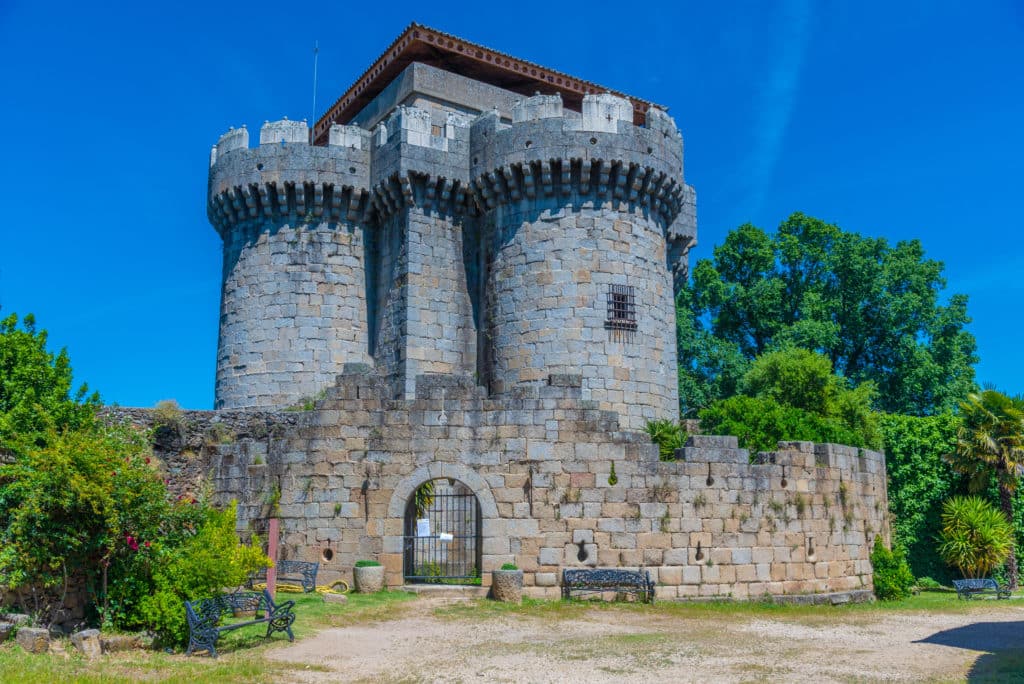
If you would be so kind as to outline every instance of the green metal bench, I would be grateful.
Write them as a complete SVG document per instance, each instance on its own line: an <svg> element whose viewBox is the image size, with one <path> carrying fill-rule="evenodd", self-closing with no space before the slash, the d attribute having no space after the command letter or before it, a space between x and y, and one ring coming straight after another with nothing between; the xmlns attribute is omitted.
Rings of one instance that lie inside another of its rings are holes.
<svg viewBox="0 0 1024 684"><path fill-rule="evenodd" d="M992 595L999 599L1009 599L1011 595L1010 589L1000 585L993 579L989 578L982 579L970 579L954 580L953 583L959 599L967 600L986 595Z"/></svg>
<svg viewBox="0 0 1024 684"><path fill-rule="evenodd" d="M276 604L266 589L261 592L241 591L209 598L184 602L189 630L189 643L186 655L190 655L195 651L207 650L211 657L217 658L215 645L222 633L257 624L267 624L266 639L274 632L285 632L291 642L295 640L291 627L296 617L293 611L294 600ZM253 619L235 623L221 624L224 616L253 612Z"/></svg>

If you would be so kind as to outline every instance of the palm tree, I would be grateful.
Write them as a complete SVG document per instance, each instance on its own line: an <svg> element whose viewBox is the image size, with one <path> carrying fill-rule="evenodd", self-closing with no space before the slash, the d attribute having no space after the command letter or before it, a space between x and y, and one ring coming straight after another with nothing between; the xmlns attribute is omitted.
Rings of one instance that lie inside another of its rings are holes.
<svg viewBox="0 0 1024 684"><path fill-rule="evenodd" d="M962 423L958 430L956 451L948 457L953 468L969 476L969 490L976 492L986 488L994 474L998 486L1001 510L1009 522L1013 520L1013 494L1019 484L1024 466L1024 401L1010 397L991 389L969 395L967 401L961 403ZM1017 589L1017 561L1015 551L1012 546L1007 560L1010 588Z"/></svg>

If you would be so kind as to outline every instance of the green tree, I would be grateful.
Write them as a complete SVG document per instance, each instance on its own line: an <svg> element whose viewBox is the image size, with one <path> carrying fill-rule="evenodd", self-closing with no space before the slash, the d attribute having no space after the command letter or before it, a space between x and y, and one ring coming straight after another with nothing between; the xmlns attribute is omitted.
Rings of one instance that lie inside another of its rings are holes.
<svg viewBox="0 0 1024 684"><path fill-rule="evenodd" d="M19 326L16 313L0 319L0 451L15 451L32 444L41 444L48 430L71 429L81 427L91 421L99 404L98 394L90 394L85 384L73 390L72 374L68 353L63 349L55 355L47 349L47 333L43 330L37 330L34 317L30 314L25 316Z"/></svg>
<svg viewBox="0 0 1024 684"><path fill-rule="evenodd" d="M994 478L998 491L1001 511L1008 523L1014 521L1014 493L1017 489L1024 464L1024 400L1009 397L995 390L986 390L979 393L971 393L961 405L962 424L957 434L956 448L949 456L952 467L967 476L971 491L982 491ZM1011 542L1007 563L1010 587L1016 590L1018 581L1018 569L1015 551Z"/></svg>
<svg viewBox="0 0 1024 684"><path fill-rule="evenodd" d="M974 388L975 339L966 329L966 297L953 294L945 305L939 302L944 283L941 262L926 259L921 244L915 240L889 245L885 239L861 236L796 212L781 224L773 236L750 224L736 228L714 252L713 259L697 262L690 287L680 294L680 310L688 309L694 320L680 325L681 401L684 410L707 405L714 399L729 396L743 370L742 362L787 345L810 349L827 355L835 372L856 384L872 382L877 390L876 407L889 412L926 415L955 407L957 401Z"/></svg>
<svg viewBox="0 0 1024 684"><path fill-rule="evenodd" d="M785 348L764 354L756 359L737 384L741 394L716 402L700 412L702 428L709 432L736 435L743 446L753 450L772 450L781 440L799 440L839 443L876 449L882 446L876 416L870 407L874 387L869 382L852 388L846 380L833 374L828 358L816 353L797 348Z"/></svg>
<svg viewBox="0 0 1024 684"><path fill-rule="evenodd" d="M1013 532L1009 521L1002 512L980 497L952 497L943 506L939 553L949 564L958 568L966 578L984 578L1004 562L1013 551Z"/></svg>

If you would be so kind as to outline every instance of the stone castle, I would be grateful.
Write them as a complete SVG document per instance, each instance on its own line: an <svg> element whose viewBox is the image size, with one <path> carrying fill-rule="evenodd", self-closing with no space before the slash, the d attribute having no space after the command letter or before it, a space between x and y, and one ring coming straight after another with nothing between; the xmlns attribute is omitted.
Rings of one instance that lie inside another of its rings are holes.
<svg viewBox="0 0 1024 684"><path fill-rule="evenodd" d="M284 557L321 561L322 577L348 576L356 559L378 559L385 565L388 584L490 581L489 572L510 561L523 568L527 594L556 596L562 568L587 566L648 568L661 598L806 594L857 599L871 591L870 545L876 534L888 535L884 456L844 446L788 443L753 458L730 437L692 435L673 461L663 462L643 430L649 420L678 417L674 290L687 277L687 254L696 236L695 193L684 181L682 136L664 108L413 23L313 127L291 120L264 123L254 148L244 127L222 135L210 155L208 217L224 241L224 262L215 412L194 419L246 426L233 441L209 446L206 462L218 498L239 500L240 526L253 527L273 513L282 520Z"/></svg>

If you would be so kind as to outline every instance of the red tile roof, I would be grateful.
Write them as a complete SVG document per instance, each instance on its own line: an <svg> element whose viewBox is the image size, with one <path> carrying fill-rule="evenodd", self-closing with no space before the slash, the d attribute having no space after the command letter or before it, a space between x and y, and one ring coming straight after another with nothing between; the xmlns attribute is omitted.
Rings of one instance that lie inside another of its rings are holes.
<svg viewBox="0 0 1024 684"><path fill-rule="evenodd" d="M645 120L647 111L653 104L540 65L508 55L416 23L411 23L352 86L330 107L314 126L314 139L319 145L326 141L329 127L333 123L347 124L399 74L412 62L420 62L528 96L539 92L545 94L560 93L567 108L580 111L584 94L609 92L632 101L634 108L634 123L640 126Z"/></svg>

